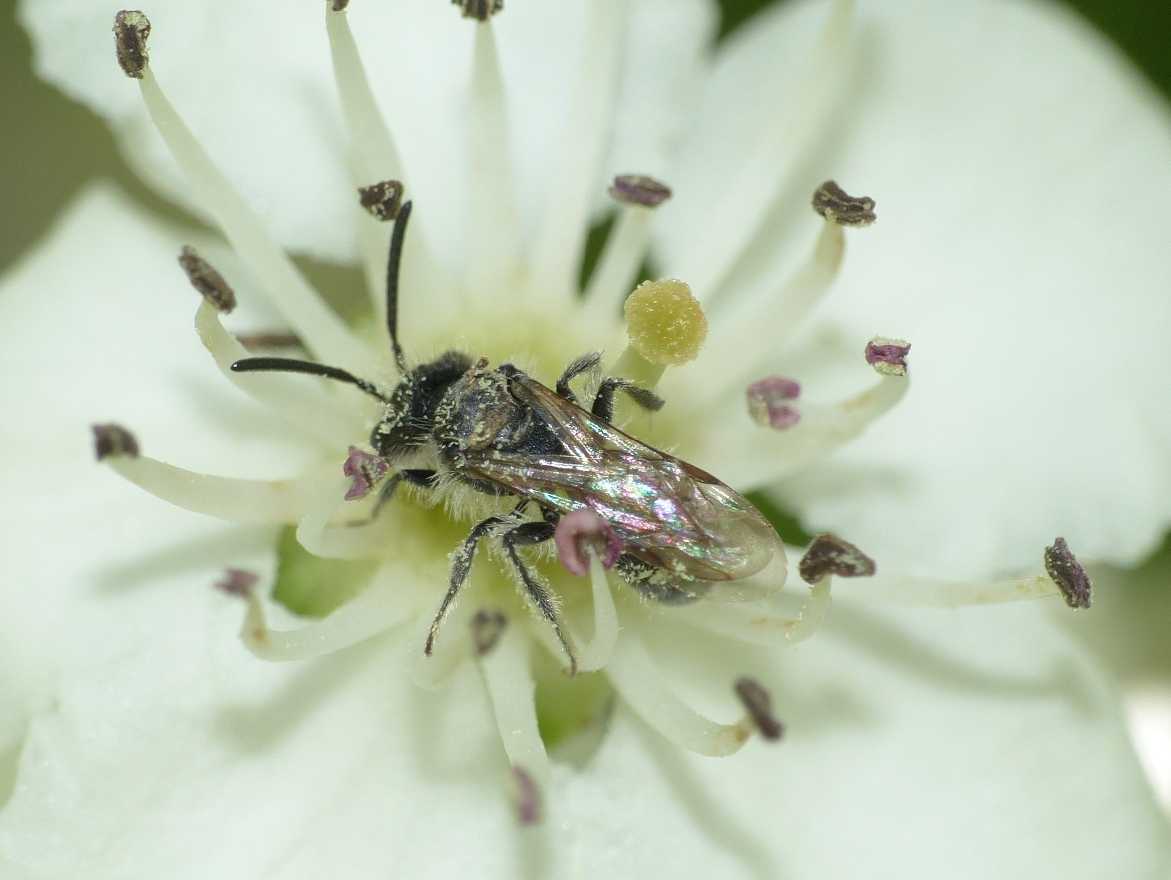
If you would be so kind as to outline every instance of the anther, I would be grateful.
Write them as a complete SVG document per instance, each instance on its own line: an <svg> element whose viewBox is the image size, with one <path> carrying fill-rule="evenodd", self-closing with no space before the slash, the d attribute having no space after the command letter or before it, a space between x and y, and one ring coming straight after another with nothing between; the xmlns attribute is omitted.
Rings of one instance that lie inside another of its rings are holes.
<svg viewBox="0 0 1171 880"><path fill-rule="evenodd" d="M865 350L866 361L879 373L884 375L903 376L907 375L907 367L906 358L912 345L904 340L882 337L874 337L867 344Z"/></svg>
<svg viewBox="0 0 1171 880"><path fill-rule="evenodd" d="M514 765L511 769L511 780L512 798L518 821L522 826L529 826L537 824L541 821L541 794L536 782L530 773L518 765Z"/></svg>
<svg viewBox="0 0 1171 880"><path fill-rule="evenodd" d="M608 191L611 197L620 203L654 208L671 198L672 192L669 187L652 177L644 175L620 175L615 177L612 185Z"/></svg>
<svg viewBox="0 0 1171 880"><path fill-rule="evenodd" d="M868 197L855 197L848 195L834 180L828 180L816 189L812 198L812 206L817 213L828 221L844 226L868 226L876 220L875 201Z"/></svg>
<svg viewBox="0 0 1171 880"><path fill-rule="evenodd" d="M1044 554L1044 564L1047 573L1060 590L1067 604L1072 608L1085 609L1091 607L1092 595L1092 583L1088 574L1072 553L1063 537L1057 537L1052 545L1046 548Z"/></svg>
<svg viewBox="0 0 1171 880"><path fill-rule="evenodd" d="M389 469L389 463L379 456L364 451L351 445L342 467L343 474L353 480L344 497L348 501L362 498L369 494L377 483L385 476Z"/></svg>
<svg viewBox="0 0 1171 880"><path fill-rule="evenodd" d="M248 334L241 334L237 338L241 345L249 352L274 349L305 348L303 341L295 334L287 332L275 331L262 331Z"/></svg>
<svg viewBox="0 0 1171 880"><path fill-rule="evenodd" d="M113 29L115 37L117 61L127 77L141 79L149 61L147 42L151 29L150 23L144 13L136 10L125 10L116 12Z"/></svg>
<svg viewBox="0 0 1171 880"><path fill-rule="evenodd" d="M403 184L397 180L384 180L369 186L359 187L358 192L361 206L377 219L384 222L394 220L397 216L401 206L404 189Z"/></svg>
<svg viewBox="0 0 1171 880"><path fill-rule="evenodd" d="M641 283L626 300L624 308L628 334L632 348L649 363L659 366L679 365L696 359L707 334L708 324L701 306L685 282L673 279Z"/></svg>
<svg viewBox="0 0 1171 880"><path fill-rule="evenodd" d="M875 575L876 565L874 561L854 545L831 534L822 534L815 538L800 561L799 572L802 579L813 586L827 575L835 575L849 578Z"/></svg>
<svg viewBox="0 0 1171 880"><path fill-rule="evenodd" d="M177 260L186 274L190 283L203 297L208 302L221 313L230 313L236 307L237 301L233 290L220 273L190 246L184 246Z"/></svg>
<svg viewBox="0 0 1171 880"><path fill-rule="evenodd" d="M95 424L91 426L94 438L95 457L99 461L109 458L125 457L132 458L137 458L140 452L139 445L133 434L122 426L113 423Z"/></svg>
<svg viewBox="0 0 1171 880"><path fill-rule="evenodd" d="M779 740L783 733L783 726L773 713L771 696L767 689L756 680L747 676L736 679L734 689L754 725L763 738L770 741Z"/></svg>
<svg viewBox="0 0 1171 880"><path fill-rule="evenodd" d="M250 598L254 588L259 579L255 573L240 569L232 568L226 568L220 580L214 582L213 587L227 595L242 598Z"/></svg>
<svg viewBox="0 0 1171 880"><path fill-rule="evenodd" d="M614 565L621 554L623 547L622 543L608 523L591 509L583 508L560 517L554 533L554 541L560 562L573 575L584 576L589 572L589 561L582 545L587 540L598 547L604 567L608 569Z"/></svg>
<svg viewBox="0 0 1171 880"><path fill-rule="evenodd" d="M748 411L753 420L758 424L779 430L783 430L797 424L800 419L800 412L789 403L800 396L800 385L794 380L778 376L770 376L749 385L746 391Z"/></svg>
<svg viewBox="0 0 1171 880"><path fill-rule="evenodd" d="M470 624L475 652L478 657L483 657L490 653L497 645L507 625L507 617L498 609L480 609L473 617Z"/></svg>
<svg viewBox="0 0 1171 880"><path fill-rule="evenodd" d="M503 0L452 0L453 5L461 6L463 18L473 18L482 22L488 21L490 17L502 11L504 5Z"/></svg>
<svg viewBox="0 0 1171 880"><path fill-rule="evenodd" d="M330 7L333 12L345 12L348 8L349 4L349 0L327 0Z"/></svg>

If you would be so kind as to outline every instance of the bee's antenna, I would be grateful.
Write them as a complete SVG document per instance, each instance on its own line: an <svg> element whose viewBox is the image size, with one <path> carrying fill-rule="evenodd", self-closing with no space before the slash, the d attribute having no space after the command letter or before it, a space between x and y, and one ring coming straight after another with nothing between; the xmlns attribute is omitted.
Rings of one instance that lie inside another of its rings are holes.
<svg viewBox="0 0 1171 880"><path fill-rule="evenodd" d="M385 395L373 384L342 369L302 360L274 357L252 357L235 361L231 366L232 372L250 372L267 371L300 373L334 379L354 385L364 392L386 403L390 403L390 398Z"/></svg>
<svg viewBox="0 0 1171 880"><path fill-rule="evenodd" d="M397 309L400 267L406 230L412 209L412 201L406 201L400 207L396 216L390 242L387 269L386 300L387 326L396 364L401 375L407 372L404 354L397 335Z"/></svg>

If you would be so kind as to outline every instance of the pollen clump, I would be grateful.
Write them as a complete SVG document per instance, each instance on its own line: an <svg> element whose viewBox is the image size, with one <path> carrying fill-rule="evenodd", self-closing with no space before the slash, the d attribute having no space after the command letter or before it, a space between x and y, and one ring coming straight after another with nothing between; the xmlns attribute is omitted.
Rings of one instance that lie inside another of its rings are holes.
<svg viewBox="0 0 1171 880"><path fill-rule="evenodd" d="M674 278L656 281L647 281L637 287L625 302L625 315L630 346L646 361L659 366L673 366L686 363L696 358L706 338L708 325L700 303L696 300L687 284Z"/></svg>

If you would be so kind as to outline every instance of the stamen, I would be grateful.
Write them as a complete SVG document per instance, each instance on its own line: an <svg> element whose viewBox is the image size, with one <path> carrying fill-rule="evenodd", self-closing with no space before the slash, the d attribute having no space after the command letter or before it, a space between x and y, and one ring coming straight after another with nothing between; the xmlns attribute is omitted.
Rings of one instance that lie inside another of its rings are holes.
<svg viewBox="0 0 1171 880"><path fill-rule="evenodd" d="M734 685L735 692L743 704L750 718L763 738L770 741L779 740L783 733L783 726L773 713L771 695L757 680L749 677L742 677L737 679Z"/></svg>
<svg viewBox="0 0 1171 880"><path fill-rule="evenodd" d="M333 12L345 12L348 8L350 0L329 0L329 5Z"/></svg>
<svg viewBox="0 0 1171 880"><path fill-rule="evenodd" d="M131 78L141 79L149 61L147 42L151 29L150 22L141 11L131 10L124 10L116 13L113 29L115 36L117 60L124 73Z"/></svg>
<svg viewBox="0 0 1171 880"><path fill-rule="evenodd" d="M363 498L371 492L375 486L389 472L389 463L380 456L369 453L351 445L342 467L343 473L353 481L343 497L347 501Z"/></svg>
<svg viewBox="0 0 1171 880"><path fill-rule="evenodd" d="M618 618L604 562L595 551L588 551L594 616L594 628L592 638L581 647L578 668L581 673L601 670L607 667L612 657L619 633Z"/></svg>
<svg viewBox="0 0 1171 880"><path fill-rule="evenodd" d="M902 340L883 337L875 337L867 343L865 351L865 359L879 374L894 376L905 376L907 372L906 357L912 345Z"/></svg>
<svg viewBox="0 0 1171 880"><path fill-rule="evenodd" d="M931 578L903 577L896 575L878 575L863 582L846 581L838 584L839 594L843 589L852 590L859 599L887 602L914 607L952 608L973 605L995 604L1063 595L1062 587L1045 573L1013 579L991 582L951 581Z"/></svg>
<svg viewBox="0 0 1171 880"><path fill-rule="evenodd" d="M606 569L612 568L623 550L623 544L614 531L602 517L588 508L583 508L560 517L555 530L554 540L561 563L572 574L583 577L589 569L589 562L584 545L587 541L603 552L602 563Z"/></svg>
<svg viewBox="0 0 1171 880"><path fill-rule="evenodd" d="M369 559L384 555L388 533L393 531L394 510L384 509L377 519L365 526L330 525L336 514L349 503L344 497L348 487L345 478L333 478L321 482L305 505L307 510L297 524L297 541L313 555L330 559Z"/></svg>
<svg viewBox="0 0 1171 880"><path fill-rule="evenodd" d="M326 305L304 279L284 252L271 240L260 221L214 164L166 97L148 64L142 71L140 89L149 114L171 153L218 226L240 256L254 272L272 302L286 318L292 328L322 361L356 367L358 373L375 373L373 359L355 339L339 316Z"/></svg>
<svg viewBox="0 0 1171 880"><path fill-rule="evenodd" d="M473 617L471 623L472 636L476 657L484 657L494 649L499 641L507 625L507 618L499 609L480 609Z"/></svg>
<svg viewBox="0 0 1171 880"><path fill-rule="evenodd" d="M274 662L300 661L330 654L362 642L408 620L413 610L405 600L401 584L382 582L372 585L323 619L292 630L273 630L268 627L263 605L254 588L256 575L229 569L216 588L246 601L246 612L240 635L247 649L258 658Z"/></svg>
<svg viewBox="0 0 1171 880"><path fill-rule="evenodd" d="M184 245L177 259L192 286L219 312L227 314L235 309L237 302L234 291L219 272L206 261L192 247Z"/></svg>
<svg viewBox="0 0 1171 880"><path fill-rule="evenodd" d="M548 186L545 206L531 256L531 290L544 297L560 295L576 299L578 270L581 264L589 222L594 183L601 174L600 166L610 138L612 107L616 98L623 48L628 42L624 34L629 15L628 5L609 2L591 2L584 5L585 23L575 83L564 105L567 111L559 140L547 146L555 161L546 171Z"/></svg>
<svg viewBox="0 0 1171 880"><path fill-rule="evenodd" d="M1092 595L1092 582L1084 568L1073 555L1064 538L1058 536L1052 545L1045 549L1044 562L1048 575L1059 588L1067 604L1073 609L1087 609L1091 607Z"/></svg>
<svg viewBox="0 0 1171 880"><path fill-rule="evenodd" d="M753 729L752 723L746 719L734 724L719 724L701 715L679 698L658 675L643 644L631 630L623 630L606 671L618 694L642 719L671 742L696 753L709 756L725 756L737 752L750 737Z"/></svg>
<svg viewBox="0 0 1171 880"><path fill-rule="evenodd" d="M404 190L403 184L397 180L386 180L367 186L358 187L359 199L360 203L373 217L382 222L392 221L398 214L402 201Z"/></svg>
<svg viewBox="0 0 1171 880"><path fill-rule="evenodd" d="M222 326L219 309L213 301L205 297L196 312L195 327L203 345L211 355L221 373L235 386L291 423L298 426L333 450L367 429L362 414L369 411L365 403L357 404L287 376L250 374L233 371L230 366L237 361L249 357L249 351Z"/></svg>
<svg viewBox="0 0 1171 880"><path fill-rule="evenodd" d="M772 368L778 351L782 350L832 286L842 265L845 248L844 228L833 223L825 223L807 260L763 306L757 298L737 302L731 308L716 310L712 317L712 338L705 347L705 358L711 364L728 365L730 370L717 393L721 395L728 384L742 384ZM701 405L710 410L711 397Z"/></svg>
<svg viewBox="0 0 1171 880"><path fill-rule="evenodd" d="M534 695L535 689L529 662L530 638L514 626L504 631L494 650L478 658L478 663L493 709L501 740L511 765L525 767L541 785L548 784L551 771L544 743L539 732Z"/></svg>
<svg viewBox="0 0 1171 880"><path fill-rule="evenodd" d="M630 378L647 388L654 388L667 366L684 364L697 357L707 335L707 321L702 308L686 283L673 279L648 281L638 286L627 299L624 307L629 345L612 368L612 373Z"/></svg>
<svg viewBox="0 0 1171 880"><path fill-rule="evenodd" d="M815 211L829 222L846 226L868 226L876 220L875 201L868 197L855 197L848 195L834 180L827 180L815 192L812 199L812 205Z"/></svg>
<svg viewBox="0 0 1171 880"><path fill-rule="evenodd" d="M821 628L827 618L831 604L831 593L832 575L826 575L812 586L806 599L803 603L797 621L787 622L784 629L786 640L791 644L797 644L810 638Z"/></svg>
<svg viewBox="0 0 1171 880"><path fill-rule="evenodd" d="M138 454L136 445L133 453L115 451L102 457L103 445L98 440L98 456L121 476L158 498L187 510L238 523L294 523L302 515L308 499L304 480L250 480L215 476L193 472ZM103 429L118 426L96 426Z"/></svg>
<svg viewBox="0 0 1171 880"><path fill-rule="evenodd" d="M518 822L523 826L529 826L537 824L541 821L542 816L540 790L530 774L523 768L515 765L511 768L512 798L516 811Z"/></svg>
<svg viewBox="0 0 1171 880"><path fill-rule="evenodd" d="M746 394L749 415L757 424L783 430L797 424L800 419L800 412L788 403L800 397L800 385L795 381L781 376L771 376L764 379L759 380L748 387Z"/></svg>
<svg viewBox="0 0 1171 880"><path fill-rule="evenodd" d="M471 180L468 237L470 247L467 280L469 290L480 285L492 287L508 283L515 268L520 247L519 226L514 198L516 189L511 159L512 151L503 78L494 28L476 28L470 90L470 117L467 130Z"/></svg>
<svg viewBox="0 0 1171 880"><path fill-rule="evenodd" d="M584 297L585 307L602 319L616 320L619 296L626 293L648 250L653 209L671 197L671 188L651 177L643 175L623 175L615 178L608 193L623 206L592 276Z"/></svg>
<svg viewBox="0 0 1171 880"><path fill-rule="evenodd" d="M806 159L824 133L826 124L836 111L850 79L849 53L854 0L834 0L817 44L804 66L805 74L793 93L798 98L787 112L762 114L761 130L752 133L750 150L745 154L734 177L723 186L716 200L695 214L689 237L691 241L679 270L690 279L705 299L717 292L738 260L755 238L768 232L765 222L780 196L796 186ZM786 156L786 172L777 174L777 156Z"/></svg>
<svg viewBox="0 0 1171 880"><path fill-rule="evenodd" d="M854 545L831 534L817 535L799 562L799 574L809 585L814 585L830 574L848 578L873 576L876 572L876 565L874 561Z"/></svg>
<svg viewBox="0 0 1171 880"><path fill-rule="evenodd" d="M503 11L503 0L451 0L452 4L461 7L463 18L472 18L485 23L494 15Z"/></svg>
<svg viewBox="0 0 1171 880"><path fill-rule="evenodd" d="M94 436L95 457L99 462L109 458L117 458L121 457L136 458L140 455L139 445L135 436L130 431L115 423L104 423L90 426Z"/></svg>

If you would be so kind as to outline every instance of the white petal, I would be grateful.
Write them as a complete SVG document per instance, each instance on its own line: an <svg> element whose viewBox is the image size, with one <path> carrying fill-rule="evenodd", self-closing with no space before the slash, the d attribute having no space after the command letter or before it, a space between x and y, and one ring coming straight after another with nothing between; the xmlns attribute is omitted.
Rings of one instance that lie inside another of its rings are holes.
<svg viewBox="0 0 1171 880"><path fill-rule="evenodd" d="M871 4L860 11L860 72L846 118L807 170L810 192L818 180L834 176L847 189L877 199L878 224L849 232L844 268L824 312L856 347L845 367L854 368L866 339L876 333L905 337L915 345L910 360L916 386L880 425L810 476L784 487L784 498L812 529L833 528L900 568L962 576L1031 567L1054 534L1065 536L1081 556L1131 563L1151 550L1171 518L1171 410L1159 403L1167 398L1166 330L1171 327L1171 263L1165 258L1166 234L1162 205L1171 199L1171 117L1167 107L1101 36L1053 6L1029 3ZM776 289L792 263L784 242L803 244L820 222L811 212L797 236L779 218L737 273L744 295L757 296ZM763 32L728 49L755 58L784 48L792 16L824 15L827 5L774 15ZM754 58L729 59L726 64L754 64Z"/></svg>

